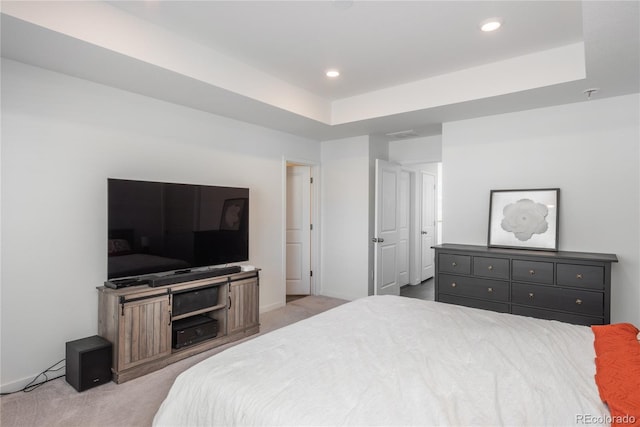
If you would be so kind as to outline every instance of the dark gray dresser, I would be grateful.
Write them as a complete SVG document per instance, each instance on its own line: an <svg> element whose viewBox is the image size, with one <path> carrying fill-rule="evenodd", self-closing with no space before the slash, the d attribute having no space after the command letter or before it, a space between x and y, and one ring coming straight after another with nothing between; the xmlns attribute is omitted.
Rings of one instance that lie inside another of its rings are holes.
<svg viewBox="0 0 640 427"><path fill-rule="evenodd" d="M435 245L435 295L437 301L496 311L585 325L610 324L611 264L618 261L616 255L611 254L568 252L554 252L493 248L482 246L451 244Z"/></svg>

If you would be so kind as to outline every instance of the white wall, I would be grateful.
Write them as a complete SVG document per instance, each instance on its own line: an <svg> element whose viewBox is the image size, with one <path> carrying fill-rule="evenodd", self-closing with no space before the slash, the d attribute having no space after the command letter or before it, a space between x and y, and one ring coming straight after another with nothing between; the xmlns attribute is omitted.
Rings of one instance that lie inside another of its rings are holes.
<svg viewBox="0 0 640 427"><path fill-rule="evenodd" d="M283 157L320 161L320 143L156 100L2 59L2 175L1 356L0 383L5 391L16 389L41 371L64 357L64 342L95 334L97 330L97 288L106 279L107 177L111 177L250 187L250 263L261 268L261 308L283 305L285 300L282 236L283 201L282 182ZM366 164L362 177L367 177Z"/></svg>
<svg viewBox="0 0 640 427"><path fill-rule="evenodd" d="M350 138L322 142L321 157L322 166L321 211L322 226L321 233L321 267L322 271L320 293L324 295L351 300L368 295L369 241L369 193L370 189L369 174L370 163L369 152L369 136Z"/></svg>
<svg viewBox="0 0 640 427"><path fill-rule="evenodd" d="M443 242L487 245L489 190L560 187L559 250L616 253L620 262L612 267L612 322L625 321L640 324L640 211L640 95L625 96L443 124Z"/></svg>
<svg viewBox="0 0 640 427"><path fill-rule="evenodd" d="M434 162L440 162L442 158L442 135L434 135L430 136L389 142L389 161L396 162L405 165Z"/></svg>

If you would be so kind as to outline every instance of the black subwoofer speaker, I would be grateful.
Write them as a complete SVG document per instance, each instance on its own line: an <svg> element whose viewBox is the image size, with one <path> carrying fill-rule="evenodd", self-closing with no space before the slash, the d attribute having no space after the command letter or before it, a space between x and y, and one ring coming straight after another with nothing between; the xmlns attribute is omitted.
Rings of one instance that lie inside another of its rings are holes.
<svg viewBox="0 0 640 427"><path fill-rule="evenodd" d="M97 335L65 343L66 345L66 373L65 377L67 382L80 392L104 383L111 381L112 377L111 369L112 363L112 344L107 340Z"/></svg>

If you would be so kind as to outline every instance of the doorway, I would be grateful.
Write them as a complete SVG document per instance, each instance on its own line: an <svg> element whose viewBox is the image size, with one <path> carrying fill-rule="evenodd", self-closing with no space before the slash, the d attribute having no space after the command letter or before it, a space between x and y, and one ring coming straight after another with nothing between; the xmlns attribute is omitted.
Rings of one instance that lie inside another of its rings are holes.
<svg viewBox="0 0 640 427"><path fill-rule="evenodd" d="M387 177L389 184L385 186L380 182L376 182L376 197L383 199L382 189L387 188L387 202L376 204L376 230L374 236L375 247L374 266L374 276L376 284L376 292L381 293L385 287L396 293L401 288L406 288L405 292L413 285L423 285L427 282L433 282L434 270L434 251L432 247L439 243L440 205L441 192L440 187L441 175L440 163L402 164L378 160L376 164L384 167L376 172ZM388 221L383 230L378 222L380 218L394 218ZM383 249L389 252L387 264L382 263ZM390 214L381 216L386 208ZM383 242L378 241L382 236Z"/></svg>
<svg viewBox="0 0 640 427"><path fill-rule="evenodd" d="M405 280L400 283L400 295L408 297L429 300L434 300L435 295L434 288L434 251L432 247L439 243L440 239L438 226L441 221L440 208L441 191L439 186L441 179L441 170L440 163L423 163L419 164L402 164L402 169L410 174L411 181L410 192L410 209L411 213L409 261L410 282ZM399 198L400 205L406 203Z"/></svg>
<svg viewBox="0 0 640 427"><path fill-rule="evenodd" d="M374 244L374 294L379 295L387 294L399 295L401 287L410 283L411 269L411 204L412 172L398 164L380 159L376 159L375 166L374 236L372 240Z"/></svg>
<svg viewBox="0 0 640 427"><path fill-rule="evenodd" d="M311 166L297 163L286 162L286 180L285 263L286 301L291 301L299 297L312 295L312 241L313 233L312 208L311 204L313 179Z"/></svg>
<svg viewBox="0 0 640 427"><path fill-rule="evenodd" d="M435 205L436 199L436 177L432 174L425 171L420 171L421 187L420 238L421 255L420 272L420 281L423 282L433 277L435 268L434 256L434 249L431 248L436 244L436 209Z"/></svg>

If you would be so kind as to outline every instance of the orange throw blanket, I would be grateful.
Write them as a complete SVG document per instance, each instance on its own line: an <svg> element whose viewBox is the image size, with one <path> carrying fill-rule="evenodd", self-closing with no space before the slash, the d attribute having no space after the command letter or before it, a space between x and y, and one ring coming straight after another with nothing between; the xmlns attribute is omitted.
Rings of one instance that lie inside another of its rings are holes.
<svg viewBox="0 0 640 427"><path fill-rule="evenodd" d="M596 354L596 373L595 378L602 401L608 405L611 415L611 426L640 426L640 343L638 339L638 328L628 323L621 323L611 325L591 326L595 337L594 345Z"/></svg>

